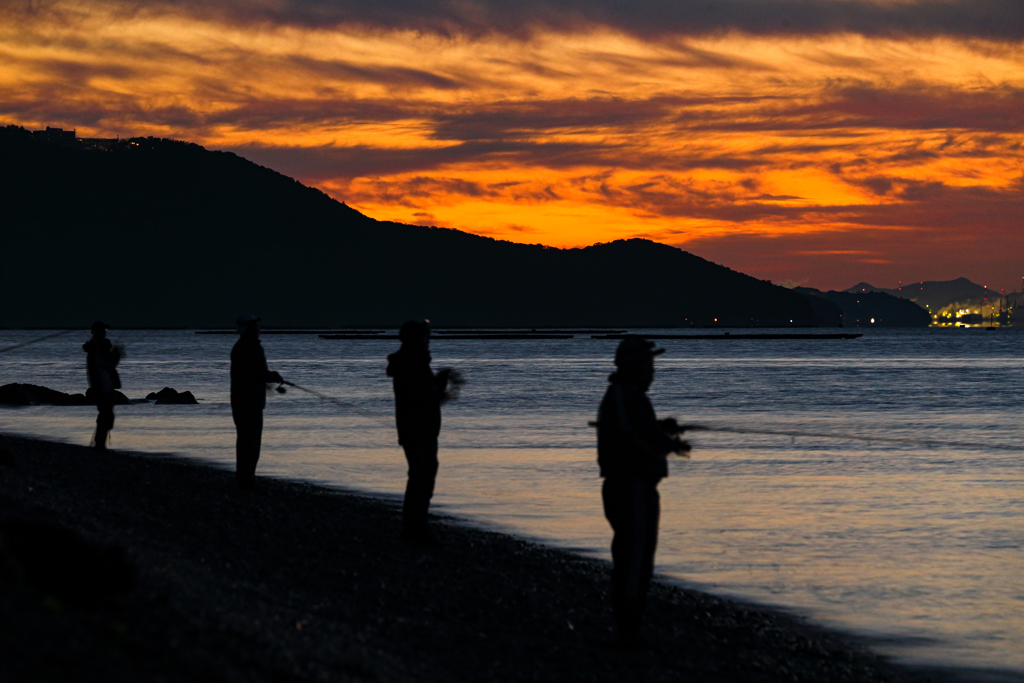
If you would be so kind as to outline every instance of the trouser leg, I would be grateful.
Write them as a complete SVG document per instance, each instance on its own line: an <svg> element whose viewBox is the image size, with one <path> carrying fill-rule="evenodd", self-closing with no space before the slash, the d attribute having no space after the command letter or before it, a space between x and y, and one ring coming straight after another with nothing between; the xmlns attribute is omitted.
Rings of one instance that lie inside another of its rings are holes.
<svg viewBox="0 0 1024 683"><path fill-rule="evenodd" d="M95 447L100 450L105 450L109 432L112 430L114 423L113 396L109 394L104 394L98 398L97 402L98 414L96 424Z"/></svg>
<svg viewBox="0 0 1024 683"><path fill-rule="evenodd" d="M408 477L403 506L403 527L406 532L413 533L421 531L427 527L429 505L434 491L436 476L438 469L438 445L436 438L403 445L408 465Z"/></svg>
<svg viewBox="0 0 1024 683"><path fill-rule="evenodd" d="M611 596L617 631L621 636L630 637L639 633L649 584L652 577L660 511L660 501L656 487L640 479L620 481L606 479L602 491L605 513L614 531L612 546L613 562Z"/></svg>
<svg viewBox="0 0 1024 683"><path fill-rule="evenodd" d="M239 486L243 488L250 488L254 485L255 473L260 453L263 422L263 411L259 409L247 409L243 410L233 410L233 417L236 427L236 479Z"/></svg>

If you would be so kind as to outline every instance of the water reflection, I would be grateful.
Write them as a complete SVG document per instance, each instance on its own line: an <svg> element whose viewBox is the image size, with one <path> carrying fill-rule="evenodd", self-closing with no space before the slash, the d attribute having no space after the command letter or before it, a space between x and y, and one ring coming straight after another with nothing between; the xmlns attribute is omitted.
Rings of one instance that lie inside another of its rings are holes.
<svg viewBox="0 0 1024 683"><path fill-rule="evenodd" d="M960 335L953 331L875 332L852 344L668 342L651 395L659 409L689 422L796 431L921 438L979 444L973 449L928 448L849 441L696 432L693 461L673 461L670 477L661 484L663 517L658 570L716 590L807 610L821 621L889 636L882 649L919 660L1024 669L1024 591L1018 578L1024 563L1024 473L1019 454L984 449L983 444L1024 444L1017 393L1024 382L1018 334ZM460 401L446 407L435 503L439 510L606 558L610 534L602 515L592 430L588 426L606 384L614 342L579 339L548 342L434 342L435 364L463 367L469 382ZM394 349L379 342L330 342L289 335L264 341L277 369L297 383L358 403L377 418L350 415L299 392L271 398L266 415L261 472L398 496L404 487L405 463L391 427L391 390L383 375L384 355ZM166 331L132 346L121 374L130 397L169 386L193 392L203 402L199 407L138 405L120 409L112 447L187 454L229 467L233 465L233 428L227 403L227 357L231 340ZM81 391L85 378L74 338L61 338L0 357L1 381L33 382L64 391ZM0 428L88 443L94 409L38 407L0 411ZM33 333L3 332L0 345Z"/></svg>

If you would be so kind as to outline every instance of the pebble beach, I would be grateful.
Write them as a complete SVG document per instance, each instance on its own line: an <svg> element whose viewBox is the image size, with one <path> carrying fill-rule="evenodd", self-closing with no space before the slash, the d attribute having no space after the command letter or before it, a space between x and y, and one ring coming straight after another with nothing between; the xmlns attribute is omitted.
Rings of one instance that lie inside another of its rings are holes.
<svg viewBox="0 0 1024 683"><path fill-rule="evenodd" d="M442 545L425 549L400 542L400 510L396 502L308 484L261 477L255 492L236 491L232 472L175 457L117 451L99 452L80 446L0 434L0 680L23 681L745 681L933 681L927 673L893 665L846 636L813 625L796 616L655 581L644 626L648 647L626 651L615 647L607 596L609 565L470 526L454 518L433 518Z"/></svg>

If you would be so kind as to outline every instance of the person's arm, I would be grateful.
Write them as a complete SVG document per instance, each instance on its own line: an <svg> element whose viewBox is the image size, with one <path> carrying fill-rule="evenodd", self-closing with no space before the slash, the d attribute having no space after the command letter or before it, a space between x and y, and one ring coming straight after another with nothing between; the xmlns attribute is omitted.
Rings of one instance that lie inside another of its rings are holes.
<svg viewBox="0 0 1024 683"><path fill-rule="evenodd" d="M438 397L442 397L448 386L450 375L450 369L444 368L433 375L433 381L435 393Z"/></svg>
<svg viewBox="0 0 1024 683"><path fill-rule="evenodd" d="M278 372L269 370L264 351L262 346L257 346L258 354L258 365L259 369L257 374L262 375L264 384L275 383L280 383L284 380Z"/></svg>
<svg viewBox="0 0 1024 683"><path fill-rule="evenodd" d="M616 390L620 410L620 421L636 448L657 457L662 457L672 452L683 452L690 449L686 443L677 438L670 438L662 428L646 395L636 389L628 390L621 387Z"/></svg>

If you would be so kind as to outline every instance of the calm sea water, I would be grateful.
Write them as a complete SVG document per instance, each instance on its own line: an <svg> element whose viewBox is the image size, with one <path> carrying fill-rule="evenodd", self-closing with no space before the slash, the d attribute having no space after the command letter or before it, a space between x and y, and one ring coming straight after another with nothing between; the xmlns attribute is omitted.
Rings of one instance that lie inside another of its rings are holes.
<svg viewBox="0 0 1024 683"><path fill-rule="evenodd" d="M673 459L670 477L661 484L663 512L657 571L704 589L795 609L818 621L872 638L877 649L905 661L978 670L998 670L1007 681L1024 677L1024 453L1022 408L1024 330L867 330L863 339L827 341L666 341L650 396L660 415L714 426L928 440L944 446L709 432L694 433L692 460ZM601 507L592 421L606 385L616 342L579 337L552 341L433 341L434 367L458 367L469 381L460 400L445 407L435 509L479 524L606 559L611 537ZM269 398L259 473L397 497L404 488L404 460L395 440L390 383L384 375L385 356L398 346L392 341L326 341L313 336L265 336L269 364L293 382L355 404L357 413L295 390ZM166 386L194 392L201 406L118 406L113 448L175 453L233 468L233 429L228 402L228 359L234 337L198 335L184 331L112 331L112 339L130 345L121 369L126 394L134 398ZM0 383L28 382L66 391L85 391L83 333L73 333L0 355ZM94 408L31 407L0 410L0 430L86 443L92 438ZM0 347L41 336L39 331L0 331Z"/></svg>

